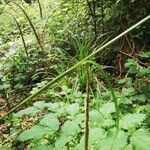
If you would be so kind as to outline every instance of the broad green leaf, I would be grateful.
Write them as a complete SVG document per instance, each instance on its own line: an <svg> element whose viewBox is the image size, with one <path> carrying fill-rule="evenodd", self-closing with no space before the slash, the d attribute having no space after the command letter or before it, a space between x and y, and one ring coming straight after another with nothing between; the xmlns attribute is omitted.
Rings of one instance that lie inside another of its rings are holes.
<svg viewBox="0 0 150 150"><path fill-rule="evenodd" d="M135 90L132 86L131 88L123 88L122 91L125 96L131 96L135 95Z"/></svg>
<svg viewBox="0 0 150 150"><path fill-rule="evenodd" d="M142 52L139 54L141 58L150 58L150 52Z"/></svg>
<svg viewBox="0 0 150 150"><path fill-rule="evenodd" d="M50 128L51 132L56 132L59 128L59 123L60 125L58 118L57 120L57 116L55 114L52 113L44 115L44 117L40 120L40 124L42 125Z"/></svg>
<svg viewBox="0 0 150 150"><path fill-rule="evenodd" d="M55 143L55 150L63 150L66 144L73 140L73 137L71 136L62 136L58 138Z"/></svg>
<svg viewBox="0 0 150 150"><path fill-rule="evenodd" d="M9 147L7 147L0 144L0 149L3 150L13 150Z"/></svg>
<svg viewBox="0 0 150 150"><path fill-rule="evenodd" d="M89 145L90 149L94 148L97 143L98 145L99 140L103 139L105 136L105 130L101 128L90 128L89 133ZM85 136L83 135L80 141L80 144L77 145L77 149L82 150L80 149L84 149L84 140Z"/></svg>
<svg viewBox="0 0 150 150"><path fill-rule="evenodd" d="M19 135L17 139L20 141L25 142L23 141L27 141L33 139L40 139L44 137L46 135L51 135L54 133L50 131L52 130L48 128L43 126L37 125L34 126L30 129L24 131Z"/></svg>
<svg viewBox="0 0 150 150"><path fill-rule="evenodd" d="M146 100L146 96L141 94L140 95L136 95L133 97L134 101L143 102L147 101Z"/></svg>
<svg viewBox="0 0 150 150"><path fill-rule="evenodd" d="M65 103L60 102L59 104L59 108L56 113L58 117L60 117L66 115L66 108L67 104Z"/></svg>
<svg viewBox="0 0 150 150"><path fill-rule="evenodd" d="M70 115L74 116L79 113L80 108L78 103L75 103L70 105L66 108L66 112Z"/></svg>
<svg viewBox="0 0 150 150"><path fill-rule="evenodd" d="M132 59L128 59L127 62L126 64L125 62L125 67L127 68L129 73L133 74L137 74L140 69L140 65L138 64L137 60Z"/></svg>
<svg viewBox="0 0 150 150"><path fill-rule="evenodd" d="M108 133L105 139L104 137L102 140L98 140L97 147L98 150L120 150L124 148L126 146L127 142L127 134L125 132L121 131L120 130L118 134L116 138L116 131L115 129L111 129Z"/></svg>
<svg viewBox="0 0 150 150"><path fill-rule="evenodd" d="M74 121L81 125L82 124L84 123L85 114L83 113L79 113L81 114L77 114L74 119Z"/></svg>
<svg viewBox="0 0 150 150"><path fill-rule="evenodd" d="M145 110L149 113L150 113L150 104L146 104L144 107Z"/></svg>
<svg viewBox="0 0 150 150"><path fill-rule="evenodd" d="M95 125L93 126L98 125L99 125L103 122L104 118L101 113L98 112L100 111L94 110L93 110L89 112L89 118L91 125Z"/></svg>
<svg viewBox="0 0 150 150"><path fill-rule="evenodd" d="M77 123L74 121L66 121L62 127L62 134L66 136L76 136L79 132L81 130L78 124L79 123Z"/></svg>
<svg viewBox="0 0 150 150"><path fill-rule="evenodd" d="M0 90L5 90L9 88L11 86L8 84L2 84L4 85L0 85Z"/></svg>
<svg viewBox="0 0 150 150"><path fill-rule="evenodd" d="M149 99L150 99L150 84L146 83L148 84L142 85L140 89L143 94Z"/></svg>
<svg viewBox="0 0 150 150"><path fill-rule="evenodd" d="M148 68L142 68L138 71L136 75L137 77L141 77L145 76L146 77L150 77L150 67L146 67Z"/></svg>
<svg viewBox="0 0 150 150"><path fill-rule="evenodd" d="M143 122L146 117L146 114L142 114L138 113L140 114L129 114L122 117L120 121L120 127L124 129L135 128Z"/></svg>
<svg viewBox="0 0 150 150"><path fill-rule="evenodd" d="M124 150L134 150L132 148L132 144L130 144L126 145L123 149Z"/></svg>
<svg viewBox="0 0 150 150"><path fill-rule="evenodd" d="M45 103L46 105L45 101L37 101L39 102L35 102L34 105L36 107L39 109L44 109L45 107Z"/></svg>
<svg viewBox="0 0 150 150"><path fill-rule="evenodd" d="M48 110L55 112L57 112L60 108L58 103L52 103L50 102L48 103L44 106L48 108Z"/></svg>
<svg viewBox="0 0 150 150"><path fill-rule="evenodd" d="M132 81L132 78L131 77L127 77L118 81L118 84L125 84L126 82L127 85L131 85Z"/></svg>
<svg viewBox="0 0 150 150"><path fill-rule="evenodd" d="M108 119L104 120L104 122L102 124L103 127L111 127L115 125L115 121L111 119Z"/></svg>
<svg viewBox="0 0 150 150"><path fill-rule="evenodd" d="M71 92L71 88L70 90L66 85L64 85L60 88L62 88L62 92L61 90L60 94L65 95Z"/></svg>
<svg viewBox="0 0 150 150"><path fill-rule="evenodd" d="M132 104L133 102L133 97L126 97L125 95L121 95L123 96L118 99L120 101L120 105L121 103L124 104Z"/></svg>
<svg viewBox="0 0 150 150"><path fill-rule="evenodd" d="M107 116L112 113L116 111L115 108L115 106L113 102L108 102L110 103L103 104L100 108L100 112L105 116Z"/></svg>
<svg viewBox="0 0 150 150"><path fill-rule="evenodd" d="M17 113L16 112L15 117L22 117L24 115L34 116L36 113L40 111L39 109L33 106L29 107L25 109L21 110Z"/></svg>
<svg viewBox="0 0 150 150"><path fill-rule="evenodd" d="M38 144L40 145L37 145L30 150L53 150L55 149L51 146L42 144Z"/></svg>
<svg viewBox="0 0 150 150"><path fill-rule="evenodd" d="M99 140L105 137L105 130L101 128L91 128L89 131L89 145L91 146L99 142Z"/></svg>
<svg viewBox="0 0 150 150"><path fill-rule="evenodd" d="M137 130L134 134L133 134L131 138L131 142L133 149L138 150L149 150L150 148L150 132L148 130L142 129Z"/></svg>

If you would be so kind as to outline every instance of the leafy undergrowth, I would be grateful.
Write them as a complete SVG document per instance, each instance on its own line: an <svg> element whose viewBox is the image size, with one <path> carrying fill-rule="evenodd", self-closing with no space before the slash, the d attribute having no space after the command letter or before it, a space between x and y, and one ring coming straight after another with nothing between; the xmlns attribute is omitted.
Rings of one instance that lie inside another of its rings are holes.
<svg viewBox="0 0 150 150"><path fill-rule="evenodd" d="M87 83L87 71L90 77L89 106L89 150L150 150L150 134L149 130L150 124L150 69L149 64L150 52L142 49L142 53L136 54L135 59L128 59L125 65L124 72L112 66L109 62L116 61L114 55L122 49L124 42L121 42L121 46L116 45L108 47L108 53L92 58L92 63L87 64L89 68L89 73L85 65L81 66L72 73L68 74L58 82L50 89L48 89L35 98L5 118L3 123L0 128L0 150L10 149L19 150L84 150L85 148L85 109L84 102L87 96L85 92L85 88ZM139 3L133 0L129 5L125 5L123 1L102 1L103 5L98 1L82 1L44 0L40 1L42 10L40 11L38 0L34 2L30 5L18 0L17 4L12 1L6 5L0 1L0 71L0 116L4 116L14 105L19 103L21 98L22 99L35 93L50 81L77 62L82 60L92 52L117 34L119 30L123 30L135 21L130 15L135 17L136 9L130 14L128 8L134 4ZM143 42L148 40L148 34L146 26L137 30L137 34L132 33L130 38L126 37L130 45L136 45L134 37ZM104 64L104 69L112 68L110 76L112 80L113 86L107 85L105 79L107 78L103 72L102 76L92 65L97 61L99 66L107 61L106 66ZM120 110L119 127L117 131L117 114L112 93L113 89ZM96 5L92 2L97 2L96 14L92 17L89 7L93 5L93 10ZM127 20L122 29L119 22L124 21L124 15ZM123 72L120 80L116 77L118 71ZM133 56L125 53L130 58L134 58L134 52ZM142 11L146 16L146 7ZM25 43L20 39L24 38ZM95 36L100 35L100 37Z"/></svg>
<svg viewBox="0 0 150 150"><path fill-rule="evenodd" d="M38 101L33 104L34 106L29 107L14 114L11 119L10 134L9 136L7 133L3 134L3 144L9 147L14 147L23 149L26 148L37 150L38 149L50 149L54 150L65 149L77 149L81 150L84 149L84 135L83 137L84 129L84 117L83 106L80 106L79 103L72 103L72 104L61 102L54 103L42 101ZM142 106L139 108L132 109L133 113L126 113L121 115L120 122L120 129L116 139L115 137L116 135L115 120L114 122L115 115L114 117L115 108L113 102L106 102L108 103L102 104L95 109L91 106L90 113L90 120L89 145L90 149L107 150L112 149L116 150L125 149L139 149L148 150L150 145L150 135L146 127L147 123L146 122L148 116L146 116L146 111L148 111L148 105ZM136 109L142 109L141 111L139 110L136 111Z"/></svg>
<svg viewBox="0 0 150 150"><path fill-rule="evenodd" d="M18 149L49 150L59 150L61 149L84 150L84 129L85 125L84 120L85 116L84 111L84 102L85 94L77 90L72 89L65 85L62 85L61 90L56 91L50 90L44 94L45 100L35 102L32 106L13 114L1 128L3 133L1 138L2 142L2 150L5 147ZM103 91L96 95L90 95L90 106L89 117L90 119L89 124L90 128L89 133L89 149L92 150L134 150L149 150L150 144L150 136L149 129L150 123L149 119L150 113L149 94L147 85L147 91L144 90L144 86L148 83L147 82L149 75L146 68L141 66L133 60L128 60L125 67L128 67L130 74L139 78L134 79L128 76L121 80L119 80L116 86L115 94L118 100L121 112L120 116L119 131L116 136L116 122L115 107L111 97L110 91ZM31 93L34 93L39 87L33 89ZM8 128L11 130L8 133ZM139 75L139 69L141 70Z"/></svg>
<svg viewBox="0 0 150 150"><path fill-rule="evenodd" d="M98 78L96 81L95 86L97 86L95 90L91 89L90 99L89 118L89 149L92 150L143 150L149 150L150 144L150 134L149 129L150 123L149 116L150 118L149 90L149 76L150 72L149 67L142 67L135 59L128 59L125 66L128 70L128 75L122 79L117 81L115 85L115 95L117 99L120 110L119 126L119 130L117 133L116 124L116 111L115 106L112 100L111 92L105 86L103 82L98 82ZM68 150L66 149L75 150L84 150L85 115L84 110L84 100L86 96L86 93L80 91L78 86L73 85L72 88L66 84L65 86L63 79L59 87L56 86L39 96L44 100L34 102L33 105L21 110L20 111L9 116L5 122L1 127L1 149L17 149L48 150ZM41 87L47 83L47 80L37 84L37 86L32 89L31 94L33 94ZM79 78L75 79L71 82L74 83ZM141 57L145 56L146 53L142 53Z"/></svg>

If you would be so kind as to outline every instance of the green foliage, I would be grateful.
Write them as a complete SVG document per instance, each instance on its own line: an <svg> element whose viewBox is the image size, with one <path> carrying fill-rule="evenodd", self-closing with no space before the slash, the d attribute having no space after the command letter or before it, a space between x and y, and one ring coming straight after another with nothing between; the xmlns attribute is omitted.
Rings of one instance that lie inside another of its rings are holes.
<svg viewBox="0 0 150 150"><path fill-rule="evenodd" d="M42 119L41 119L39 123L41 123L39 124L50 128L51 130L51 132L56 132L58 130L59 126L59 120L58 120L56 115L54 114L48 114L44 115Z"/></svg>
<svg viewBox="0 0 150 150"><path fill-rule="evenodd" d="M38 144L40 145L36 145L36 146L31 149L33 150L53 150L53 147L51 146L46 145L42 144Z"/></svg>
<svg viewBox="0 0 150 150"><path fill-rule="evenodd" d="M115 108L115 106L113 102L109 103L107 103L101 106L100 108L100 112L105 116L106 116L116 111Z"/></svg>
<svg viewBox="0 0 150 150"><path fill-rule="evenodd" d="M137 130L134 134L133 134L131 138L132 148L138 150L142 149L147 150L149 149L150 145L150 135L149 131L142 129Z"/></svg>
<svg viewBox="0 0 150 150"><path fill-rule="evenodd" d="M69 105L66 109L66 111L69 115L74 116L79 113L80 108L78 103L73 104Z"/></svg>
<svg viewBox="0 0 150 150"><path fill-rule="evenodd" d="M95 125L99 125L103 122L104 118L102 114L97 110L93 110L89 112L89 117L91 124Z"/></svg>
<svg viewBox="0 0 150 150"><path fill-rule="evenodd" d="M127 142L127 134L125 132L121 131L119 132L116 138L115 139L116 133L114 129L111 129L110 132L109 131L106 137L107 138L102 139L97 145L97 149L112 150L110 149L117 150L122 149L126 146Z"/></svg>
<svg viewBox="0 0 150 150"><path fill-rule="evenodd" d="M62 134L60 135L65 136L74 136L72 137L76 136L77 136L77 135L80 130L78 123L77 123L73 121L66 121L64 125L62 127L62 131L61 132Z"/></svg>
<svg viewBox="0 0 150 150"><path fill-rule="evenodd" d="M37 108L32 106L27 108L23 110L22 110L15 114L16 117L22 117L24 115L34 116L38 111L41 111Z"/></svg>
<svg viewBox="0 0 150 150"><path fill-rule="evenodd" d="M139 127L137 126L140 125L144 120L146 116L145 114L128 114L124 116L123 116L120 121L120 127L124 129L127 129Z"/></svg>
<svg viewBox="0 0 150 150"><path fill-rule="evenodd" d="M87 73L90 73L89 116L89 149L94 150L148 150L150 146L150 135L149 131L150 121L150 107L149 103L150 93L149 79L150 73L150 68L147 63L150 57L149 49L141 51L136 59L128 59L124 65L128 73L119 80L110 73L110 77L106 74L100 64L113 65L112 60L115 62L116 51L122 50L122 46L126 48L126 40L130 40L128 44L135 45L135 51L141 46L147 47L149 33L146 23L125 37L121 39L121 44L115 44L111 47L108 46L120 37L117 37L100 48L96 48L110 40L109 33L114 35L123 31L131 25L148 14L147 0L141 1L132 0L130 3L121 0L115 1L79 1L45 0L40 1L42 9L42 18L40 14L38 2L33 2L31 6L20 1L16 1L19 5L12 3L6 6L0 1L0 63L0 98L5 100L13 106L29 94L33 94L22 102L20 106L29 100L34 98L34 103L25 104L20 110L12 109L16 112L6 118L4 123L1 128L0 149L58 150L63 149L81 150L85 148L84 142L85 136L85 114L84 101L87 95L86 91ZM21 39L21 33L18 26L19 24L27 49L27 55L24 49L24 45ZM2 106L2 110L6 111L9 109ZM49 86L55 83L51 90ZM134 26L127 31L127 32L136 27ZM139 18L135 17L138 12ZM114 80L110 81L109 77ZM118 129L115 128L119 125Z"/></svg>
<svg viewBox="0 0 150 150"><path fill-rule="evenodd" d="M139 96L138 90L135 85L137 83L130 77L126 77L117 83L124 85L120 91L116 89L115 95L119 100L119 104L122 109L120 120L120 128L118 133L116 136L115 121L115 107L113 102L105 102L106 96L111 98L110 91L103 92L101 100L97 102L97 108L94 108L94 103L91 103L91 109L89 113L90 120L89 121L90 128L89 137L89 147L96 149L130 149L134 148L136 149L147 148L149 143L138 142L138 136L143 140L149 141L149 135L147 129L142 129L146 124L145 128L149 124L147 119L148 115L146 112L149 112L149 105L143 105L139 106L139 103L146 101L146 97L142 94ZM32 106L20 111L14 115L15 118L18 117L22 120L25 114L28 118L34 116L37 121L36 125L34 125L29 129L25 130L18 136L17 140L22 141L27 141L31 144L28 145L33 149L37 148L35 145L37 141L39 145L44 148L51 147L51 149L64 149L68 147L75 149L84 149L84 136L83 132L84 124L84 115L82 106L83 102L77 103L79 98L75 99L73 95L75 94L79 95L81 101L85 96L84 94L73 90L66 86L62 86L61 90L56 92L53 96L53 93L50 98L57 96L57 100L61 99L62 95L64 100L66 99L66 102L51 102L39 101L35 102ZM44 139L47 141L43 146L40 141ZM37 114L44 112L46 113L42 117ZM51 90L44 94L46 95L50 93L55 91ZM123 101L128 99L131 101L125 102ZM130 107L130 104L134 104L134 107ZM131 139L129 143L127 143L127 139ZM42 83L37 85L39 87ZM73 103L69 104L71 100ZM139 132L141 130L144 132ZM99 139L99 141L96 140Z"/></svg>
<svg viewBox="0 0 150 150"><path fill-rule="evenodd" d="M92 148L96 148L95 145L97 145L101 139L103 139L105 136L105 130L104 130L100 128L90 128L89 135L89 147ZM77 149L84 149L84 137L83 135L80 142L81 143L77 145Z"/></svg>
<svg viewBox="0 0 150 150"><path fill-rule="evenodd" d="M34 126L30 129L23 132L18 136L18 140L22 141L26 141L32 139L40 139L44 137L45 135L49 135L53 134L50 129L42 126L36 125Z"/></svg>

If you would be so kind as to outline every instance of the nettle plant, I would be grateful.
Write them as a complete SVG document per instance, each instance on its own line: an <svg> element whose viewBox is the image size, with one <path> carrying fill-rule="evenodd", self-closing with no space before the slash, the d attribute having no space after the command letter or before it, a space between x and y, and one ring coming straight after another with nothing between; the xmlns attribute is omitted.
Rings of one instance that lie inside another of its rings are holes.
<svg viewBox="0 0 150 150"><path fill-rule="evenodd" d="M79 103L73 102L71 104L68 102L53 102L38 101L31 106L14 114L13 113L12 121L16 131L18 136L14 138L16 142L17 140L16 146L21 144L22 148L28 147L34 149L50 149L54 150L61 149L84 149L84 110L83 103ZM115 112L115 108L114 103L110 101L106 103L106 96L110 99L111 95L107 93L103 93L103 101L99 102L96 109L91 105L89 113L89 126L90 124L89 133L89 149L105 149L107 150L112 149L116 150L123 149L131 149L135 146L135 149L145 148L149 147L149 141L150 139L148 131L146 128L146 123L145 121L147 117L145 109L140 111L135 109L133 113L122 112L121 116L120 121L119 131L116 138ZM62 91L58 94L66 93L72 93L71 89L66 87L64 92ZM80 100L84 100L85 94L80 94ZM79 97L71 100L74 101L77 99L78 102ZM67 99L67 94L66 97L64 95L63 100ZM142 141L138 142L139 137ZM92 98L91 101L92 104ZM122 106L122 104L119 105Z"/></svg>
<svg viewBox="0 0 150 150"><path fill-rule="evenodd" d="M115 105L112 101L112 96L109 91L101 91L101 99L95 98L96 90L94 95L90 95L89 125L89 149L98 150L118 150L122 149L126 150L141 149L148 150L150 146L150 134L148 130L149 123L150 107L148 103L149 99L147 91L139 90L139 86L137 80L143 81L141 86L140 84L140 88L143 89L143 86L147 86L145 79L149 76L146 70L149 70L148 67L142 67L137 61L129 59L125 65L128 69L129 73L127 77L118 81L118 84L124 85L122 89L116 89L115 94L119 102L119 106L121 110L119 123L119 129L117 133L116 122L116 112ZM51 100L43 101L36 101L33 105L14 114L11 119L15 128L16 134L15 138L12 139L16 141L15 147L16 146L23 148L29 148L34 150L41 149L49 149L53 150L66 149L80 150L84 149L84 120L85 116L84 111L84 101L86 94L63 85L60 90L56 91L52 90L47 91L43 96L45 95L45 99L48 95ZM32 89L32 94L38 90L42 85L46 84L46 82L41 82L43 83L37 85L37 88ZM139 75L136 71L137 67L142 73ZM139 78L134 79L134 76L138 76ZM54 100L52 99L55 98L55 102L49 102ZM95 99L97 100L95 108Z"/></svg>

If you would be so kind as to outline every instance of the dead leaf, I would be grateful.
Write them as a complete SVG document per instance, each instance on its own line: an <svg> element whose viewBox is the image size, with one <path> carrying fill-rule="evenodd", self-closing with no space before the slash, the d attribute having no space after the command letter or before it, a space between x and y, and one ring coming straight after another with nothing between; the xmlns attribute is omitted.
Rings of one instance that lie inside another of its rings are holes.
<svg viewBox="0 0 150 150"><path fill-rule="evenodd" d="M0 110L0 116L2 117L6 115L8 113L6 111L2 110Z"/></svg>
<svg viewBox="0 0 150 150"><path fill-rule="evenodd" d="M0 98L0 107L4 106L6 102L4 99Z"/></svg>

